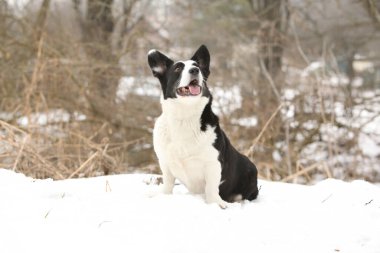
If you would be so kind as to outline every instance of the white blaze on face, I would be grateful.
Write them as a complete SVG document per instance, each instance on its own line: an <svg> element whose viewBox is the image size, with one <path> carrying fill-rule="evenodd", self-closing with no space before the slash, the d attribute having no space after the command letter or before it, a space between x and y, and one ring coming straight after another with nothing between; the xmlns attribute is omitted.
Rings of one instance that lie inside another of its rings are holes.
<svg viewBox="0 0 380 253"><path fill-rule="evenodd" d="M192 65L196 62L192 60L188 60L186 61L180 61L185 65L183 70L182 71L181 80L180 80L178 88L188 86L189 84L194 78L189 72L190 69L196 66ZM203 81L203 77L200 71L199 72L198 77L199 85L203 86L202 85Z"/></svg>
<svg viewBox="0 0 380 253"><path fill-rule="evenodd" d="M157 67L153 67L152 70L159 73L163 73L164 70L162 66L155 66Z"/></svg>

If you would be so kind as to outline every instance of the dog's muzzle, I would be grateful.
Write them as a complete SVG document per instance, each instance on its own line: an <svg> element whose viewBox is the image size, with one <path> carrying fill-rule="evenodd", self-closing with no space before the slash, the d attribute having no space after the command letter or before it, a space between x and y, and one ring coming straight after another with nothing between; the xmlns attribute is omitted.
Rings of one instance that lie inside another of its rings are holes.
<svg viewBox="0 0 380 253"><path fill-rule="evenodd" d="M196 96L200 94L202 89L203 88L199 85L199 81L197 79L193 79L187 86L181 87L176 89L177 94L181 96Z"/></svg>

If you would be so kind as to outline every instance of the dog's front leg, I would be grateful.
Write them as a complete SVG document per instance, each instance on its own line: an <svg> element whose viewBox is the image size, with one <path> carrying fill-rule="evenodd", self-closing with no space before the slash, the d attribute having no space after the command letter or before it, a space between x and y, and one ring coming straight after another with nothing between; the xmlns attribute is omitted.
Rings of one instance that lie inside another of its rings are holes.
<svg viewBox="0 0 380 253"><path fill-rule="evenodd" d="M163 177L163 184L161 189L164 194L171 194L173 191L175 181L175 177L172 174L167 167L160 164L161 169Z"/></svg>
<svg viewBox="0 0 380 253"><path fill-rule="evenodd" d="M221 198L219 194L219 187L221 179L221 167L219 163L212 163L207 166L206 167L206 173L205 177L206 181L205 190L206 202L209 203L217 203L220 207L224 209L228 207L228 203Z"/></svg>

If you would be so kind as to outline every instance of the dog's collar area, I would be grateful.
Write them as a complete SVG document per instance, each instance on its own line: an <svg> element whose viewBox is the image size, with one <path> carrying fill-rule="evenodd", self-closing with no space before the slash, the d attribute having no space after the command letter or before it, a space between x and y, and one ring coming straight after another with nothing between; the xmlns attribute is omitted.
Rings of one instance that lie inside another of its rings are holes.
<svg viewBox="0 0 380 253"><path fill-rule="evenodd" d="M199 84L199 82L196 78L189 83L189 85L182 87L176 89L177 94L180 96L196 96L200 94L202 89L202 88Z"/></svg>

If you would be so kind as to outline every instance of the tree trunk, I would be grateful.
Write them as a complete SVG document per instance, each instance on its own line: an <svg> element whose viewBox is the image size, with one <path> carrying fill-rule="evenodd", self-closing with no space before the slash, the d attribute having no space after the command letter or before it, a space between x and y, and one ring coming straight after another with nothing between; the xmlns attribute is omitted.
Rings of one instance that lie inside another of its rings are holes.
<svg viewBox="0 0 380 253"><path fill-rule="evenodd" d="M116 22L112 14L112 10L113 0L88 0L87 14L80 22L82 30L82 40L84 45L86 60L92 64L92 70L84 72L88 77L88 83L86 87L86 101L92 117L105 121L113 126L114 130L119 131L118 137L124 140L140 137L148 132L136 118L131 118L131 113L142 108L147 107L147 102L142 99L136 100L132 106L130 103L131 97L124 103L116 103L116 95L119 81L123 74L119 61L120 54L118 49L112 48L113 44L112 40L114 35L118 32ZM131 1L128 8L124 8L123 18L126 19L131 15L133 6L138 1ZM81 16L78 0L73 0L74 6L79 18ZM118 38L122 39L124 33ZM122 134L123 130L128 136ZM122 25L127 26L126 21ZM137 104L139 108L133 108ZM123 32L129 32L123 29Z"/></svg>
<svg viewBox="0 0 380 253"><path fill-rule="evenodd" d="M258 103L264 106L269 104L273 105L273 110L278 106L281 92L281 85L283 82L283 75L281 75L282 60L284 44L284 37L288 26L289 14L287 7L288 1L286 0L248 0L255 17L260 23L260 27L257 33L257 43L259 63L258 64L261 69L261 75L258 88L259 98Z"/></svg>
<svg viewBox="0 0 380 253"><path fill-rule="evenodd" d="M119 65L119 60L118 56L112 53L111 44L111 38L115 27L112 12L112 8L113 0L92 0L87 2L87 14L80 22L82 30L82 39L86 53L87 61L93 63L89 77L86 96L91 110L94 115L103 119L113 124L118 124L116 122L117 108L115 102L117 88L119 80L122 76L122 72ZM77 0L73 0L75 8L80 17L79 3Z"/></svg>
<svg viewBox="0 0 380 253"><path fill-rule="evenodd" d="M261 22L261 26L258 32L258 43L259 53L264 63L267 70L272 77L275 77L281 68L283 51L283 37L286 32L288 24L289 14L287 7L287 0L249 0L252 9Z"/></svg>
<svg viewBox="0 0 380 253"><path fill-rule="evenodd" d="M39 44L40 41L42 37L42 33L45 27L46 22L48 14L48 12L50 4L50 0L44 0L40 8L35 24L35 37L34 41L36 42L35 45L36 52L38 50Z"/></svg>

